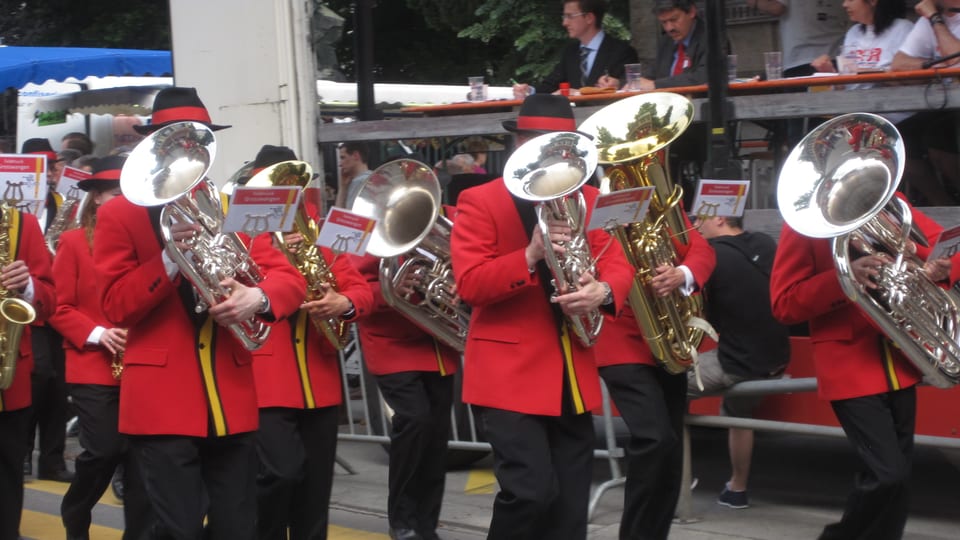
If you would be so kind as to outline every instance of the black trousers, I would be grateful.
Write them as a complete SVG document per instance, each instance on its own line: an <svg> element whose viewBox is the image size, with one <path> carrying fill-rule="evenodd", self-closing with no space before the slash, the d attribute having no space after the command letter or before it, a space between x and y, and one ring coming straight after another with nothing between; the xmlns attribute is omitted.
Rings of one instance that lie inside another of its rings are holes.
<svg viewBox="0 0 960 540"><path fill-rule="evenodd" d="M558 540L584 540L587 533L587 518L595 436L591 414L568 414L557 417L531 415L498 409L476 407L480 428L493 448L495 475L500 486L496 496L488 536L492 540L539 540L548 538Z"/></svg>
<svg viewBox="0 0 960 540"><path fill-rule="evenodd" d="M99 385L70 385L70 392L79 418L79 441L83 451L75 460L76 475L61 502L61 515L67 534L71 536L85 537L89 531L92 510L110 484L117 465L124 464L124 511L125 527L123 536L124 540L136 540L145 537L151 525L150 506L136 465L128 448L127 437L118 431L119 387Z"/></svg>
<svg viewBox="0 0 960 540"><path fill-rule="evenodd" d="M386 402L394 410L390 435L388 490L388 516L390 527L396 529L413 529L431 537L438 525L445 484L447 444L450 432L450 414L453 397L453 376L442 376L437 372L412 371L376 376L377 383Z"/></svg>
<svg viewBox="0 0 960 540"><path fill-rule="evenodd" d="M253 432L222 437L152 436L129 436L130 446L144 482L145 489L157 520L148 538L158 540L253 540L256 535L256 481L257 459ZM208 520L207 532L203 526L204 515Z"/></svg>
<svg viewBox="0 0 960 540"><path fill-rule="evenodd" d="M18 540L23 500L23 464L27 451L25 433L29 424L30 410L26 408L13 411L0 411L0 502L0 540Z"/></svg>
<svg viewBox="0 0 960 540"><path fill-rule="evenodd" d="M66 468L64 456L67 414L67 391L65 379L65 360L61 336L48 326L33 326L31 330L31 343L33 348L34 368L31 376L32 392L32 415L26 433L28 448L28 456L32 457L35 434L39 429L39 451L37 476L51 475Z"/></svg>
<svg viewBox="0 0 960 540"><path fill-rule="evenodd" d="M686 400L687 374L671 375L659 367L637 364L625 364L600 368L600 374L607 386L611 396L628 428L630 439L625 450L627 463L623 511L619 536L621 540L667 539L681 488L682 465L682 434Z"/></svg>
<svg viewBox="0 0 960 540"><path fill-rule="evenodd" d="M912 387L908 389L869 396L831 402L835 414L862 463L863 469L856 474L854 489L848 496L844 513L840 522L828 525L820 536L821 540L894 540L901 539L907 518L909 502L908 484L912 465L916 408L916 389Z"/></svg>
<svg viewBox="0 0 960 540"><path fill-rule="evenodd" d="M289 526L289 540L323 540L327 538L329 508L336 454L338 427L338 406L315 409L265 408L260 410L260 427L256 437L257 453L260 460L260 471L257 477L258 535L259 540L286 540Z"/></svg>

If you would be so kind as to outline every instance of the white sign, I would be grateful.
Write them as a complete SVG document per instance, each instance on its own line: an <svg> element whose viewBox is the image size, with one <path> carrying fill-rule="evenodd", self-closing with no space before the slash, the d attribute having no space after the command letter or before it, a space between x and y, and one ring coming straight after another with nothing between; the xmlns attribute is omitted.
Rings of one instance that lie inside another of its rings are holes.
<svg viewBox="0 0 960 540"><path fill-rule="evenodd" d="M618 191L600 196L596 199L595 204L587 230L604 229L610 229L642 221L647 213L654 188L653 186L642 187Z"/></svg>
<svg viewBox="0 0 960 540"><path fill-rule="evenodd" d="M319 232L316 245L327 247L336 253L347 253L355 255L362 255L366 253L366 248L377 221L362 215L349 212L340 208L332 207L329 212Z"/></svg>
<svg viewBox="0 0 960 540"><path fill-rule="evenodd" d="M749 190L749 180L724 180L702 179L699 184L692 208L695 215L702 218L721 216L726 217L738 217L743 215L747 199L747 194Z"/></svg>
<svg viewBox="0 0 960 540"><path fill-rule="evenodd" d="M0 154L0 199L9 205L23 211L38 215L45 203L48 188L47 183L47 161L46 156L38 154Z"/></svg>
<svg viewBox="0 0 960 540"><path fill-rule="evenodd" d="M288 186L265 188L255 188L238 186L232 194L227 215L223 227L223 232L242 232L254 237L265 232L288 231L292 230L300 198L301 189L297 186Z"/></svg>
<svg viewBox="0 0 960 540"><path fill-rule="evenodd" d="M938 237L937 241L930 253L928 260L932 260L940 258L949 258L960 252L960 226L956 226L942 231Z"/></svg>
<svg viewBox="0 0 960 540"><path fill-rule="evenodd" d="M91 177L93 173L83 170L68 166L65 166L62 171L60 179L57 185L57 192L63 195L65 199L81 200L85 193L78 187L80 181Z"/></svg>

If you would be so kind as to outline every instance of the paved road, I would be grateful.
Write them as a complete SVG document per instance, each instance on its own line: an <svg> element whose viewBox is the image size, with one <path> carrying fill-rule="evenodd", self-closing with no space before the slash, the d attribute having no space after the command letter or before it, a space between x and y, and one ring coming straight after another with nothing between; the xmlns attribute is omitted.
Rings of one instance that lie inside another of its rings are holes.
<svg viewBox="0 0 960 540"><path fill-rule="evenodd" d="M848 489L852 484L854 460L844 440L768 433L758 434L750 493L751 509L733 510L715 504L715 497L727 475L725 431L695 427L691 432L693 451L693 472L699 483L693 492L692 513L698 520L674 525L670 540L794 540L815 538L825 524L838 519ZM331 504L331 540L386 539L386 455L380 445L355 442L341 442L339 453L357 473L351 475L338 466ZM905 537L912 540L955 539L960 537L960 452L947 452L919 447L911 486L913 493L911 514ZM475 540L484 538L495 490L490 457L483 458L469 470L449 472L440 533L445 540ZM66 485L34 480L26 485L26 501L22 534L40 540L64 538L58 515L60 498ZM623 491L615 488L602 497L590 528L590 539L616 539ZM119 539L122 522L121 508L108 492L97 509L91 539ZM605 461L596 461L596 485L609 478L609 468ZM76 453L76 439L70 439L68 453Z"/></svg>

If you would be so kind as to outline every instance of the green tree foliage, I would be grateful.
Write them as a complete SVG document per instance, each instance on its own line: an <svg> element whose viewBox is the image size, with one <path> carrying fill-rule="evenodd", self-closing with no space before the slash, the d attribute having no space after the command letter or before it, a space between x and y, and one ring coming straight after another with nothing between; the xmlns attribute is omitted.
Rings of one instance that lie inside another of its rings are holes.
<svg viewBox="0 0 960 540"><path fill-rule="evenodd" d="M0 0L0 33L6 45L43 46L105 47L167 50L171 48L168 3L154 0L125 0L121 2L114 0Z"/></svg>

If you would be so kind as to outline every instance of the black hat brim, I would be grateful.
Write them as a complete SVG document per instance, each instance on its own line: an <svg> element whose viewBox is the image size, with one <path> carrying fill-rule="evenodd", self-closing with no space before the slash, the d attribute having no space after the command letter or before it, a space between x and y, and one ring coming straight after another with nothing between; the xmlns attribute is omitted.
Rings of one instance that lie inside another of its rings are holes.
<svg viewBox="0 0 960 540"><path fill-rule="evenodd" d="M77 182L77 187L81 190L86 192L110 189L119 186L119 180L97 179L85 179Z"/></svg>
<svg viewBox="0 0 960 540"><path fill-rule="evenodd" d="M501 122L503 128L508 131L514 133L534 133L539 134L556 133L561 131L553 130L531 129L520 130L517 126L516 120L505 120ZM593 135L577 130L572 130L574 132L587 137L593 141Z"/></svg>
<svg viewBox="0 0 960 540"><path fill-rule="evenodd" d="M175 120L173 121L166 122L159 124L154 124L138 125L132 126L137 133L143 135L148 135L164 127L182 121ZM213 131L216 131L232 127L232 125L220 125L201 122ZM190 120L182 120L185 121L192 121Z"/></svg>

